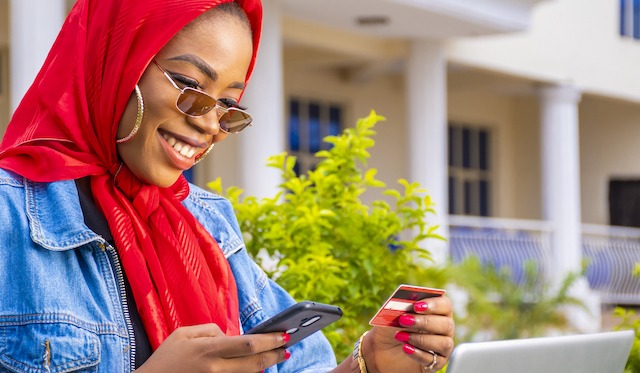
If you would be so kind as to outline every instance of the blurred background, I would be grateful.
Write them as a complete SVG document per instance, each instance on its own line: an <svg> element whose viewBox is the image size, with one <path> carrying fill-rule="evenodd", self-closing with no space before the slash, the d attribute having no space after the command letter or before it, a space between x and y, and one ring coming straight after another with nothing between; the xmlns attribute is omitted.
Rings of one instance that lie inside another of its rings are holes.
<svg viewBox="0 0 640 373"><path fill-rule="evenodd" d="M536 262L539 277L558 284L565 275L588 265L573 294L583 301L588 311L574 310L570 321L583 332L603 330L612 326L611 311L617 305L634 308L640 305L640 281L633 275L640 254L640 0L263 0L265 11L264 30L257 67L243 100L255 118L253 128L218 145L211 156L188 173L190 180L201 186L218 177L245 190L246 194L260 197L274 195L281 180L278 172L265 167L266 157L285 151L298 156L297 172L304 173L318 162L313 153L329 146L321 139L347 128L374 109L387 120L377 128L376 144L369 165L378 169L378 178L390 185L402 177L425 186L436 204L436 221L447 241L430 247L438 262L460 261L471 254L499 266L510 266L514 279L523 278L524 262ZM4 131L12 112L33 80L74 1L68 0L0 0L0 131Z"/></svg>

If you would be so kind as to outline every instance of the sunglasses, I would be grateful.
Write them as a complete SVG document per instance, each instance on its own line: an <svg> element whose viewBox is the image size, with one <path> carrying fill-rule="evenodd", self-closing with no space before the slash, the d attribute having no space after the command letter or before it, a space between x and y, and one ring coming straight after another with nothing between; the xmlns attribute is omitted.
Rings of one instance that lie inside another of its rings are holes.
<svg viewBox="0 0 640 373"><path fill-rule="evenodd" d="M202 117L213 109L217 110L220 131L221 130L226 133L238 133L244 129L252 123L252 116L242 109L228 105L222 100L218 100L206 93L191 87L180 88L168 72L159 65L156 60L153 60L154 64L159 68L175 88L180 91L175 104L177 109L184 114L193 117Z"/></svg>

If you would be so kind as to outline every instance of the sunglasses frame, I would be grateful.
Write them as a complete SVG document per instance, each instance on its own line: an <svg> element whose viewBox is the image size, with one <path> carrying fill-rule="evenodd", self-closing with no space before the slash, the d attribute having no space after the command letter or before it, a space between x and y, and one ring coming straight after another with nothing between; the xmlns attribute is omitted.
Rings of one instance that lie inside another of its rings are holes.
<svg viewBox="0 0 640 373"><path fill-rule="evenodd" d="M220 126L219 127L221 131L228 134L231 133L237 133L252 125L252 116L246 111L236 107L228 107L225 105L221 105L221 101L203 91L190 87L180 88L178 85L165 69L161 67L157 61L154 58L152 61L169 81L173 87L177 89L180 92L175 103L176 109L182 113L190 117L199 118L207 114L212 110L217 110L217 115ZM209 98L216 104L201 115L195 115L185 112L179 107L178 103L186 91L191 91ZM221 119L227 114L232 111L236 111L244 114L249 121L238 129L227 129L223 128Z"/></svg>

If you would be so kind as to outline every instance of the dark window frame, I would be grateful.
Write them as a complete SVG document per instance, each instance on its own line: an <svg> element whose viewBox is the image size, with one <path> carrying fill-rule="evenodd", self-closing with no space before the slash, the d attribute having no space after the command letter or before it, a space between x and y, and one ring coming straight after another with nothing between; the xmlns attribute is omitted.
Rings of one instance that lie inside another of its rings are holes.
<svg viewBox="0 0 640 373"><path fill-rule="evenodd" d="M492 216L493 209L494 181L491 152L492 148L493 132L489 126L475 125L458 122L450 122L448 128L448 169L449 213L457 215Z"/></svg>
<svg viewBox="0 0 640 373"><path fill-rule="evenodd" d="M619 25L620 23L619 34L623 37L627 37L640 40L640 0L619 0Z"/></svg>
<svg viewBox="0 0 640 373"><path fill-rule="evenodd" d="M344 127L346 109L343 103L313 97L293 96L287 99L288 108L287 113L288 117L287 124L287 149L290 154L297 157L295 171L299 175L315 168L319 160L315 155L317 151L330 149L331 144L323 141L324 137L331 135L338 135Z"/></svg>

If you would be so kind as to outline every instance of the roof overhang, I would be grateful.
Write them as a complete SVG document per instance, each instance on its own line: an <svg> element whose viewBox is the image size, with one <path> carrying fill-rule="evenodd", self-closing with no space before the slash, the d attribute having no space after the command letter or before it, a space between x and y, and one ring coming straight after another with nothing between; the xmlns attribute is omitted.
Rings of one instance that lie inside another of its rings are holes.
<svg viewBox="0 0 640 373"><path fill-rule="evenodd" d="M538 3L549 0L376 0L276 0L281 4L284 15L349 31L382 37L443 39L462 36L483 35L525 30L530 23L531 8Z"/></svg>

